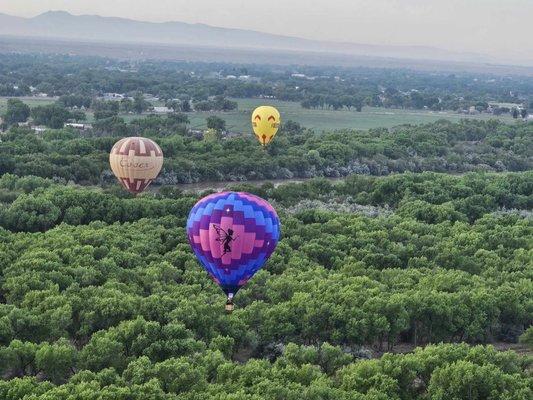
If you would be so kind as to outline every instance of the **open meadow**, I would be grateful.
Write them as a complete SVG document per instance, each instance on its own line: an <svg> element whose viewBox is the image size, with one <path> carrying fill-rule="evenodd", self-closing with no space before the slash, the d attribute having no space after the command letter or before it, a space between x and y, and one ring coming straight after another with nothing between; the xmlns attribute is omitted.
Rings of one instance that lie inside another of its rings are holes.
<svg viewBox="0 0 533 400"><path fill-rule="evenodd" d="M230 131L244 133L250 131L250 115L254 108L266 104L274 106L280 111L283 121L292 120L305 127L319 131L331 131L341 129L360 129L364 130L381 127L389 128L404 124L430 123L442 119L456 122L462 119L488 120L494 118L507 122L513 122L512 117L507 115L495 117L489 114L465 115L450 111L435 111L423 110L378 108L365 106L361 112L346 109L337 111L330 109L305 109L297 102L282 101L274 99L234 99L238 104L238 109L230 112L195 112L187 113L190 121L190 127L194 129L205 129L207 116L215 115L224 119L227 127ZM50 104L54 102L55 98L45 98L23 97L22 100L31 107ZM119 116L128 122L143 117L143 115L131 114L122 114ZM7 98L0 98L0 115L5 111ZM88 122L94 122L93 112L86 112Z"/></svg>
<svg viewBox="0 0 533 400"><path fill-rule="evenodd" d="M283 101L272 99L231 99L238 102L238 109L231 112L204 112L190 113L189 118L191 122L191 128L206 128L206 118L211 115L216 115L224 119L228 128L233 131L245 132L250 130L250 114L257 106L266 104L274 106L280 111L283 121L291 120L297 122L303 126L317 131L343 129L361 129L365 130L380 127L390 128L402 124L414 124L435 122L440 119L444 119L455 122L465 118L487 120L495 117L488 114L464 115L449 111L438 112L421 110L392 109L369 107L363 107L362 113L354 110L306 109L296 102ZM499 119L508 122L513 121L510 116L500 116Z"/></svg>
<svg viewBox="0 0 533 400"><path fill-rule="evenodd" d="M56 100L55 98L41 97L17 97L29 106L32 107L51 104L55 102ZM0 97L0 114L3 114L6 110L6 108L8 97Z"/></svg>

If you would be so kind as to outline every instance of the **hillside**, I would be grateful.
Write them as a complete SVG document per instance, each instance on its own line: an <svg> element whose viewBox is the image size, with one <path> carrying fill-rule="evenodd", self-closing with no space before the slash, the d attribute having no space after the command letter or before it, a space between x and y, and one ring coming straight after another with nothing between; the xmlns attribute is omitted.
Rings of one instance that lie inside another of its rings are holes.
<svg viewBox="0 0 533 400"><path fill-rule="evenodd" d="M55 39L65 39L72 41L121 42L126 43L180 45L257 50L284 50L314 52L324 52L340 54L409 59L441 60L467 62L493 62L489 57L478 54L460 53L427 46L393 46L346 43L326 42L240 29L221 28L202 24L190 24L176 21L161 23L146 22L114 17L103 17L95 15L75 15L62 11L50 11L31 18L24 18L0 14L0 35Z"/></svg>

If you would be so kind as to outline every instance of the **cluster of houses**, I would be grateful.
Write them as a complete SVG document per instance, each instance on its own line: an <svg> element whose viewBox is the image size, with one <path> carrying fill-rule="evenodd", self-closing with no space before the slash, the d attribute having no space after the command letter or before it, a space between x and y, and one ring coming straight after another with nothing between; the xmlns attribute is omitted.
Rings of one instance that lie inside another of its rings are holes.
<svg viewBox="0 0 533 400"><path fill-rule="evenodd" d="M50 129L45 126L39 125L34 125L30 122L25 122L17 124L21 127L27 127L29 128L38 135L42 135L46 131ZM86 123L65 123L63 128L72 128L81 132L92 130L93 127L92 124ZM1 132L3 120L0 116L0 132Z"/></svg>
<svg viewBox="0 0 533 400"><path fill-rule="evenodd" d="M489 102L487 108L481 110L475 106L471 106L466 109L457 110L461 114L472 115L476 115L484 113L486 114L499 115L511 113L516 109L519 116L525 120L529 121L533 120L533 114L526 114L525 117L522 117L525 108L522 104L512 103L503 103Z"/></svg>
<svg viewBox="0 0 533 400"><path fill-rule="evenodd" d="M223 78L230 80L234 79L237 80L251 82L259 82L260 80L260 78L251 76L252 75L233 75L229 74L231 75L227 75Z"/></svg>
<svg viewBox="0 0 533 400"><path fill-rule="evenodd" d="M124 94L118 93L104 93L100 99L106 101L120 101L125 99L134 100L133 97L128 96ZM154 106L150 111L156 114L168 114L173 112L173 109L165 106ZM145 100L152 103L159 101L159 98L149 94L145 94L144 97Z"/></svg>

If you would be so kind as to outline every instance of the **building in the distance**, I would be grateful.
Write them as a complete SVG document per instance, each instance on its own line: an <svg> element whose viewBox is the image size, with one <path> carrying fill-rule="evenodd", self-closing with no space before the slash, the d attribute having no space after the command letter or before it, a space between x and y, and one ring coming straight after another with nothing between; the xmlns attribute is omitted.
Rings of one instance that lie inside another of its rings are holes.
<svg viewBox="0 0 533 400"><path fill-rule="evenodd" d="M102 99L106 101L119 101L125 98L125 96L124 94L116 93L104 93Z"/></svg>
<svg viewBox="0 0 533 400"><path fill-rule="evenodd" d="M154 106L153 108L153 112L157 114L167 114L172 112L173 111L172 109L165 106Z"/></svg>
<svg viewBox="0 0 533 400"><path fill-rule="evenodd" d="M32 126L31 128L37 135L41 135L48 129L44 126Z"/></svg>
<svg viewBox="0 0 533 400"><path fill-rule="evenodd" d="M64 126L65 128L69 127L82 131L90 130L92 129L92 125L91 124L75 123L65 123Z"/></svg>

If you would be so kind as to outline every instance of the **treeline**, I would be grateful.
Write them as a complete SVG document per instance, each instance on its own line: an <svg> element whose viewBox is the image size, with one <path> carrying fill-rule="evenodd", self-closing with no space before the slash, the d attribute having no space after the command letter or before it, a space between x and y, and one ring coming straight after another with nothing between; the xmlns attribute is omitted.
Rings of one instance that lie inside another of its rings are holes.
<svg viewBox="0 0 533 400"><path fill-rule="evenodd" d="M140 114L154 108L152 104L143 97L142 93L136 93L133 98L125 98L119 101L111 100L107 101L89 97L72 95L62 96L54 103L41 106L30 107L19 99L13 98L8 99L6 110L1 116L0 132L27 122L31 115L33 125L41 125L53 129L62 129L66 122L78 122L87 120L85 103L92 109L95 122L94 135L111 132L115 134L120 131L120 125L125 126L124 120L118 117L119 112L130 114L136 113ZM191 111L190 106L187 110L187 102L178 102L174 101L167 104L174 112L166 119L170 121L180 117L183 123L188 123L188 117L176 111ZM204 111L208 111L212 109L220 110L226 108L227 110L236 108L236 103L223 98L211 100Z"/></svg>
<svg viewBox="0 0 533 400"><path fill-rule="evenodd" d="M472 173L461 176L431 173L394 175L385 177L374 177L353 175L340 182L334 182L323 179L315 179L301 183L288 183L276 187L268 183L259 187L251 184L235 184L228 187L233 190L252 192L273 202L281 209L304 215L307 210L304 203L310 200L318 200L314 208L320 208L321 204L338 205L350 204L385 208L395 211L400 215L428 223L440 223L446 221L473 222L487 213L502 212L528 213L533 207L533 172L506 174L492 174ZM171 186L161 188L158 192L145 194L134 200L116 184L104 190L97 191L74 186L65 186L51 180L32 176L19 178L6 173L0 180L0 203L4 206L0 213L0 227L14 231L44 231L62 223L74 225L87 224L93 221L102 221L107 223L136 221L142 218L157 218L169 215L185 218L190 208L199 197L194 193L183 193Z"/></svg>
<svg viewBox="0 0 533 400"><path fill-rule="evenodd" d="M335 110L346 108L349 110L353 108L357 111L361 112L364 102L360 97L354 96L326 96L314 95L314 96L307 98L301 102L302 107L309 109L311 108L316 109L316 108L325 109L331 108Z"/></svg>
<svg viewBox="0 0 533 400"><path fill-rule="evenodd" d="M143 400L147 399L176 400L259 400L264 399L305 400L363 400L398 399L421 400L429 398L436 400L454 399L493 400L499 399L528 400L532 396L531 381L527 371L528 363L512 352L499 353L491 347L476 347L441 345L419 349L412 354L386 356L382 359L353 362L353 357L328 344L317 347L287 345L282 355L273 363L263 360L251 360L243 364L232 362L224 353L232 342L223 338L213 341L207 349L190 354L194 346L182 332L188 332L178 325L165 330L182 333L183 338L176 340L173 350L165 349L171 357L164 360L152 354L152 348L142 351L145 339L157 339L143 332L158 326L138 320L124 325L107 335L120 341L106 341L107 346L120 345L109 350L115 352L133 345L128 355L117 353L119 357L110 368L100 369L91 364L92 359L86 352L77 352L71 344L60 342L33 347L21 342L12 346L13 358L24 353L25 368L53 381L40 382L33 377L15 378L9 381L0 381L0 396L10 400L66 400L74 398L112 400ZM69 367L77 372L65 384ZM50 361L56 361L55 368L51 368ZM88 368L79 370L77 366ZM103 348L99 342L97 348Z"/></svg>
<svg viewBox="0 0 533 400"><path fill-rule="evenodd" d="M255 138L249 135L212 140L190 134L186 128L187 118L182 114L174 114L167 117L152 116L127 123L117 117L103 119L93 124L93 137L83 136L72 130L47 131L42 138L23 128L12 128L3 136L0 145L0 174L9 173L21 176L32 175L57 178L84 184L114 183L108 164L108 153L118 137L139 135L154 138L161 147L165 156L165 163L156 184L171 184L207 181L243 181L248 180L322 177L340 177L352 174L375 175L387 175L393 173L430 171L459 173L473 171L522 171L531 169L531 149L533 145L533 124L508 125L495 121L482 121L466 120L456 123L443 121L417 126L407 125L389 129L375 129L367 131L341 131L323 134L304 129L292 122L286 123L266 152L259 146Z"/></svg>
<svg viewBox="0 0 533 400"><path fill-rule="evenodd" d="M305 105L314 104L316 99L332 99L326 103L333 107L341 107L340 99L351 99L348 104L343 100L344 105L358 107L360 100L366 105L382 107L421 108L457 110L480 105L491 101L521 104L533 110L533 78L525 76L499 76L469 73L435 73L398 69L319 67L296 67L261 65L244 65L221 63L177 62L154 61L132 62L93 57L42 55L3 54L0 58L0 96L26 96L37 93L45 93L51 96L78 95L82 94L93 97L108 93L118 93L132 96L137 92L149 93L163 100L173 100L201 102L208 101L210 96L241 97L274 97L281 100L298 101Z"/></svg>
<svg viewBox="0 0 533 400"><path fill-rule="evenodd" d="M17 195L14 191L2 189L0 201L9 201L17 197L8 207L0 211L0 226L15 231L45 231L63 222L72 225L88 224L93 221L101 221L111 224L117 222L135 221L144 218L154 218L169 215L185 218L196 199L188 195L178 199L161 199L150 197L139 199L117 197L112 194L75 187L65 187L53 185L47 189L37 190L33 193ZM6 182L6 174L2 179L2 184Z"/></svg>
<svg viewBox="0 0 533 400"><path fill-rule="evenodd" d="M327 95L313 94L315 95L306 94L300 104L303 108L312 109L328 109L339 110L345 108L349 110L353 108L357 111L362 111L362 106L409 109L429 109L434 111L447 110L452 110L456 111L467 110L473 105L478 113L489 110L489 104L485 101L473 101L460 96L446 95L440 97L436 94L432 92L427 93L416 90L410 90L403 92L393 88L387 88L378 93L367 93L365 98L361 94L345 95ZM511 109L501 107L493 110L494 115L510 114L514 116ZM527 116L527 108L523 108L524 115ZM517 115L516 119L519 114L516 108Z"/></svg>
<svg viewBox="0 0 533 400"><path fill-rule="evenodd" d="M211 100L207 100L199 101L194 103L194 109L197 111L229 111L237 109L237 102L233 101L227 99L222 96L216 96Z"/></svg>
<svg viewBox="0 0 533 400"><path fill-rule="evenodd" d="M43 125L53 129L59 129L63 128L65 122L70 120L75 121L81 121L87 119L84 112L73 110L68 110L59 103L33 107L31 108L19 99L12 98L7 101L6 112L1 116L4 121L0 125L0 132L8 128L13 125L17 125L20 123L25 123L31 115L34 125Z"/></svg>

